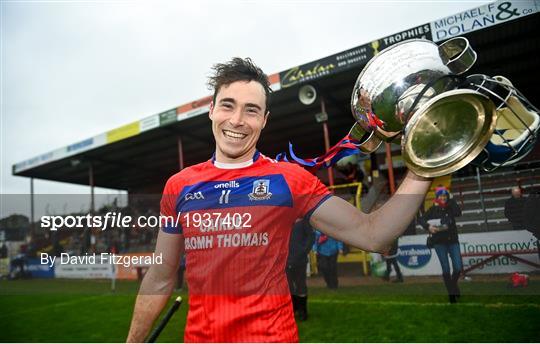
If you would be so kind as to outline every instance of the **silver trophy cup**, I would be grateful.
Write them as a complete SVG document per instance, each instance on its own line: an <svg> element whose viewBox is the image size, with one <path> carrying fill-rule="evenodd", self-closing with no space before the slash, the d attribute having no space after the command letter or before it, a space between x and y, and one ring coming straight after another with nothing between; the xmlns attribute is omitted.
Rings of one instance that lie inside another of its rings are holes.
<svg viewBox="0 0 540 344"><path fill-rule="evenodd" d="M457 170L472 161L481 153L493 134L497 120L496 106L487 95L472 87L459 89L465 79L462 75L476 62L476 55L465 38L457 37L438 45L430 41L422 39L414 39L402 42L383 50L367 64L357 79L351 98L351 107L356 123L350 133L356 132L356 138L360 139L365 152L373 151L382 141L391 142L401 138L402 153L404 161L408 168L420 176L431 177L445 175Z"/></svg>

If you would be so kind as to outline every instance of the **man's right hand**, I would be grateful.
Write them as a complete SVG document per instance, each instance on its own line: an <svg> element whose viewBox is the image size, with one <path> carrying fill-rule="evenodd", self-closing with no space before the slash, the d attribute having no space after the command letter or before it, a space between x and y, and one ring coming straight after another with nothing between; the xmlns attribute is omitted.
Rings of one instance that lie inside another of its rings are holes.
<svg viewBox="0 0 540 344"><path fill-rule="evenodd" d="M136 300L135 307L129 332L126 342L143 342L150 331L152 325L169 299L175 285L177 272L183 252L184 244L184 239L182 234L170 234L160 231L157 239L155 253L157 255L163 255L162 264L151 266L145 276L142 283Z"/></svg>

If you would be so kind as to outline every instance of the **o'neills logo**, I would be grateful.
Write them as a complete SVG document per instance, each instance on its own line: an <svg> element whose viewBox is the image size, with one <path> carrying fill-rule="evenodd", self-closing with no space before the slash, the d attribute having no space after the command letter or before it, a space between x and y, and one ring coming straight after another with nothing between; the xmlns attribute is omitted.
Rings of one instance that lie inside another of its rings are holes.
<svg viewBox="0 0 540 344"><path fill-rule="evenodd" d="M298 83L298 82L310 80L329 74L335 67L334 63L330 63L323 65L316 63L313 67L305 68L295 67L286 72L281 80L281 85L283 88L292 86Z"/></svg>
<svg viewBox="0 0 540 344"><path fill-rule="evenodd" d="M231 181L227 182L219 183L213 186L215 187L213 188L220 189L239 188L240 186L239 182L235 181Z"/></svg>
<svg viewBox="0 0 540 344"><path fill-rule="evenodd" d="M431 249L424 245L400 245L397 258L400 264L406 267L415 269L420 268L428 264L431 258Z"/></svg>

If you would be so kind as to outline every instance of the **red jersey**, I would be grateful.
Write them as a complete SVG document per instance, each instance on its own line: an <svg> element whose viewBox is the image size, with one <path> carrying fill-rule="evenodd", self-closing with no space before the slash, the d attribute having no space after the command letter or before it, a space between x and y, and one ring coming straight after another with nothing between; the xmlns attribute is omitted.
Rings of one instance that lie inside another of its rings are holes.
<svg viewBox="0 0 540 344"><path fill-rule="evenodd" d="M297 165L277 161L256 153L252 161L244 164L220 164L211 160L185 169L171 177L166 184L161 204L161 214L181 218L177 227L172 224L162 227L165 232L185 235L186 275L190 295L184 341L191 342L296 342L298 338L285 271L291 230L296 219L309 216L330 194L328 190L316 177Z"/></svg>

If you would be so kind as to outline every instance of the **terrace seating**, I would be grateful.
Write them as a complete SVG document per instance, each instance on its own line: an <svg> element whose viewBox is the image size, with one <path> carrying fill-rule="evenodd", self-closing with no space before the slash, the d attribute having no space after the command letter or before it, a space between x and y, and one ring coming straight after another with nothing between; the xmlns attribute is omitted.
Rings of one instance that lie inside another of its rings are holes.
<svg viewBox="0 0 540 344"><path fill-rule="evenodd" d="M510 196L510 191L513 186L520 185L525 191L525 196L532 191L540 188L540 167L533 167L525 169L501 169L496 172L490 173L481 173L480 175L485 212L483 211L479 188L476 176L462 177L454 177L452 180L452 191L455 198L462 209L462 216L455 219L460 233L509 230L512 229L511 225L504 214L504 206L505 202Z"/></svg>

